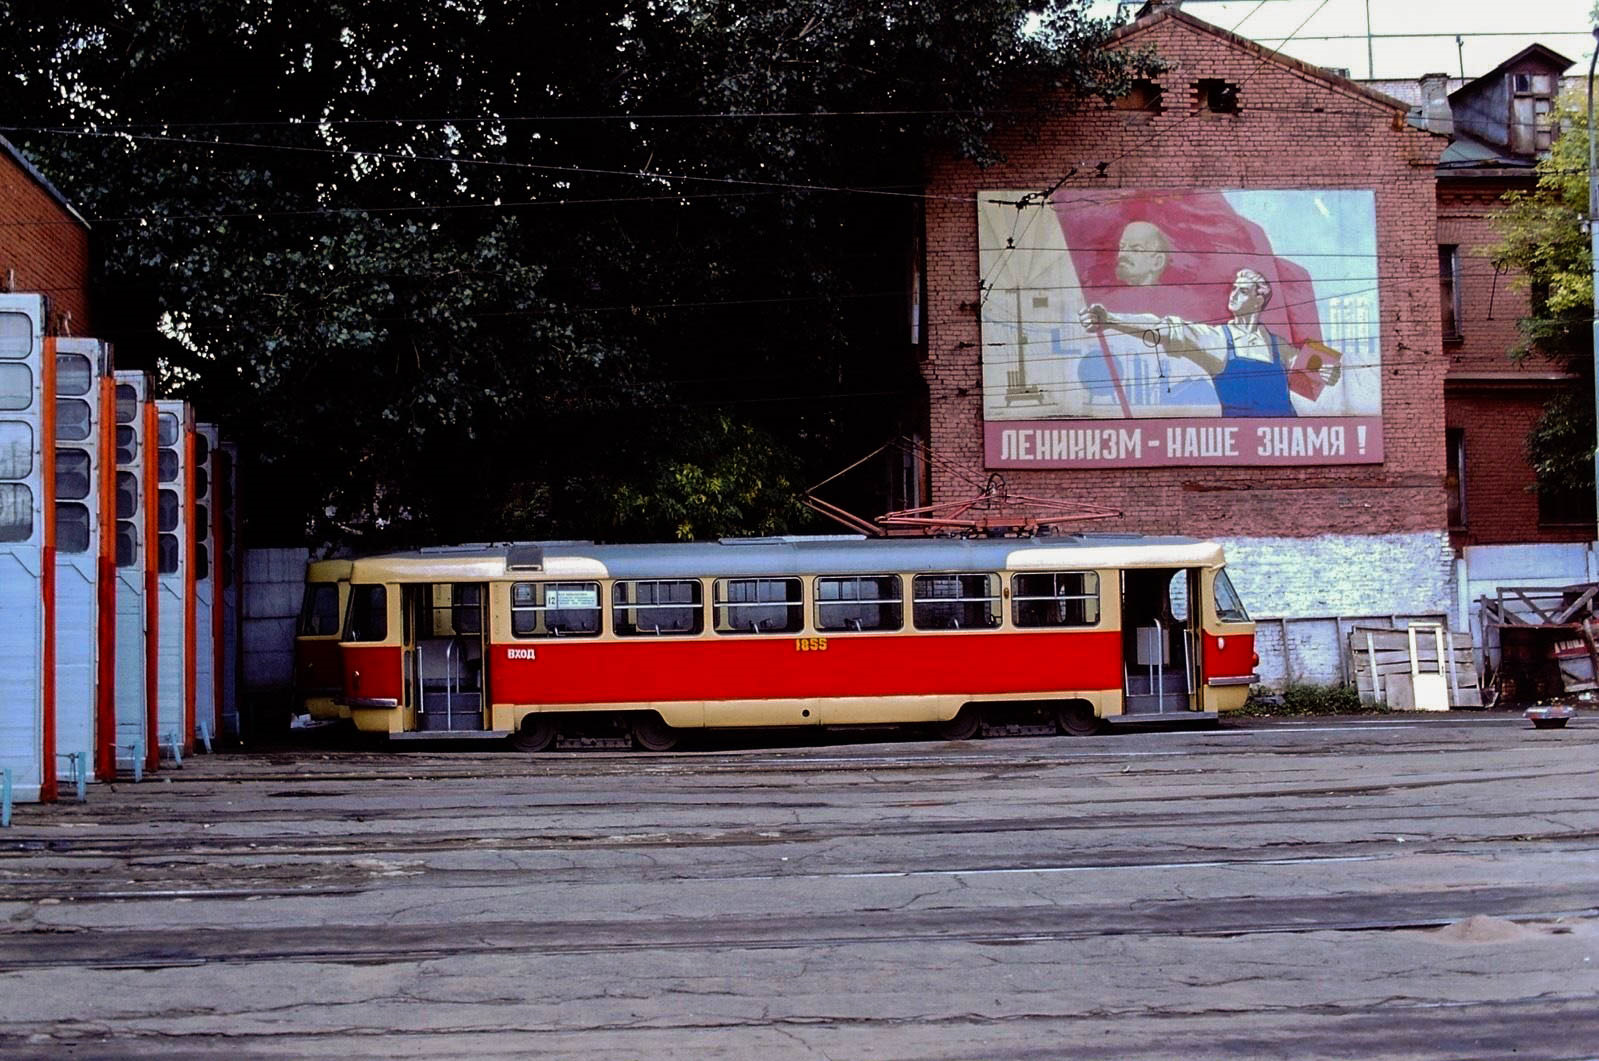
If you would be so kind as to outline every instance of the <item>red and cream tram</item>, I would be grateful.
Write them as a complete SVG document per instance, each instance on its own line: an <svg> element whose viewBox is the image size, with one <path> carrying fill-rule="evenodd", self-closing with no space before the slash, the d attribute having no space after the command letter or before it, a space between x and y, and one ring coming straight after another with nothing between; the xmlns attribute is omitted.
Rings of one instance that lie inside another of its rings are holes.
<svg viewBox="0 0 1599 1061"><path fill-rule="evenodd" d="M1192 539L1109 535L1071 535L1020 539L764 538L698 544L620 545L551 543L409 553L354 560L349 569L349 601L340 642L344 703L360 730L399 736L510 736L529 751L549 747L559 735L628 735L641 748L665 751L685 729L925 724L945 738L970 738L986 728L1030 731L1041 723L1071 734L1091 733L1106 722L1195 720L1241 707L1255 678L1254 629L1227 577L1220 545Z"/></svg>

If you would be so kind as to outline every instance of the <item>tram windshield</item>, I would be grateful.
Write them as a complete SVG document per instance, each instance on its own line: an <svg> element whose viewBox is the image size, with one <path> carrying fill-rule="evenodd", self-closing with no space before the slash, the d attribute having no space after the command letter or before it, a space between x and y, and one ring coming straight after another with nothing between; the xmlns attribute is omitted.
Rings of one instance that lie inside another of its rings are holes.
<svg viewBox="0 0 1599 1061"><path fill-rule="evenodd" d="M1249 622L1249 617L1225 570L1217 570L1214 585L1214 593L1218 620L1230 622Z"/></svg>

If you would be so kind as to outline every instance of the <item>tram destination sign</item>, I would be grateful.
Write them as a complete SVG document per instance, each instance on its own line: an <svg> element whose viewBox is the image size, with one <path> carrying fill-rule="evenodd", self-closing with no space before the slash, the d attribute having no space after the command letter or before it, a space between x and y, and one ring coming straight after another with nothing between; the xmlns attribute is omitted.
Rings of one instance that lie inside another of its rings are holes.
<svg viewBox="0 0 1599 1061"><path fill-rule="evenodd" d="M1384 459L1381 417L1348 417L1293 421L1269 418L1189 418L1110 423L1088 420L1051 420L992 422L985 425L986 465L995 468L1069 469L1192 466L1249 466L1380 463Z"/></svg>

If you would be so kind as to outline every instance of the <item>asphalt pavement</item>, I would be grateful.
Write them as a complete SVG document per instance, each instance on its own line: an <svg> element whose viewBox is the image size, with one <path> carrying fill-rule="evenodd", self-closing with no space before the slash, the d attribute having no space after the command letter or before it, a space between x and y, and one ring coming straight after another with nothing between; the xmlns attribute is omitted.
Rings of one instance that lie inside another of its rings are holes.
<svg viewBox="0 0 1599 1061"><path fill-rule="evenodd" d="M949 1059L1058 1058L1594 1058L1599 1046L1599 716L1580 716L1565 730L1535 730L1518 715L1464 712L1439 716L1228 722L1215 729L941 743L870 734L719 739L684 753L570 752L526 756L500 747L349 749L312 738L268 753L203 755L137 784L93 787L87 803L21 807L0 840L0 1057L420 1057Z"/></svg>

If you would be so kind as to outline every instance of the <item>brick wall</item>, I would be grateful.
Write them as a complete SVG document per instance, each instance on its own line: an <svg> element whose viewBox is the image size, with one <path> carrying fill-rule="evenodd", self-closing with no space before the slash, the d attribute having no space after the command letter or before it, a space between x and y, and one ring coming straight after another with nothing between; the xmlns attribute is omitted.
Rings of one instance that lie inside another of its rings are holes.
<svg viewBox="0 0 1599 1061"><path fill-rule="evenodd" d="M1500 385L1451 392L1447 409L1448 426L1465 432L1465 527L1452 533L1455 546L1550 542L1582 542L1594 540L1592 525L1540 525L1537 496L1530 490L1535 478L1526 454L1526 436L1554 391L1544 388L1516 388Z"/></svg>
<svg viewBox="0 0 1599 1061"><path fill-rule="evenodd" d="M12 291L44 293L50 300L51 316L47 329L54 334L93 335L95 327L88 294L90 261L88 229L8 153L0 150L0 234L0 284L9 278Z"/></svg>
<svg viewBox="0 0 1599 1061"><path fill-rule="evenodd" d="M1462 308L1459 340L1444 340L1450 371L1513 371L1507 352L1518 342L1517 320L1530 312L1528 295L1509 274L1496 274L1489 250L1498 240L1492 217L1502 206L1501 197L1512 185L1500 180L1440 180L1437 189L1438 243L1459 246L1459 298ZM1532 363L1527 368L1546 371L1549 363ZM1530 178L1518 186L1525 189L1532 187Z"/></svg>
<svg viewBox="0 0 1599 1061"><path fill-rule="evenodd" d="M1438 353L1437 234L1434 168L1444 140L1404 125L1401 111L1352 87L1338 87L1300 64L1268 58L1266 50L1205 27L1186 15L1157 16L1120 43L1136 47L1152 45L1172 67L1159 77L1167 109L1157 116L1093 105L1040 127L999 137L1008 162L985 169L967 163L937 159L930 167L927 206L928 345L923 374L929 389L931 446L937 454L975 471L983 465L975 194L981 188L1048 188L1074 166L1081 175L1062 188L1063 195L1094 189L1350 188L1374 191L1378 242L1386 461L1370 466L1223 469L1213 468L1006 472L1013 491L1105 504L1125 514L1104 529L1296 538L1325 534L1441 533L1445 530L1443 359ZM1239 114L1193 113L1191 85L1200 78L1220 78L1241 85ZM968 495L970 487L946 471L933 472L933 501Z"/></svg>
<svg viewBox="0 0 1599 1061"><path fill-rule="evenodd" d="M1536 356L1512 364L1508 352L1518 343L1517 319L1530 313L1529 297L1511 274L1496 274L1488 250L1499 239L1492 220L1507 190L1532 187L1531 176L1519 181L1460 177L1442 179L1438 187L1438 241L1459 246L1459 301L1462 307L1459 340L1443 340L1449 367L1446 408L1447 427L1464 432L1466 524L1451 534L1455 547L1495 544L1588 541L1594 537L1590 526L1540 524L1533 471L1526 457L1525 439L1545 404L1564 388L1549 378L1562 374L1562 365Z"/></svg>

